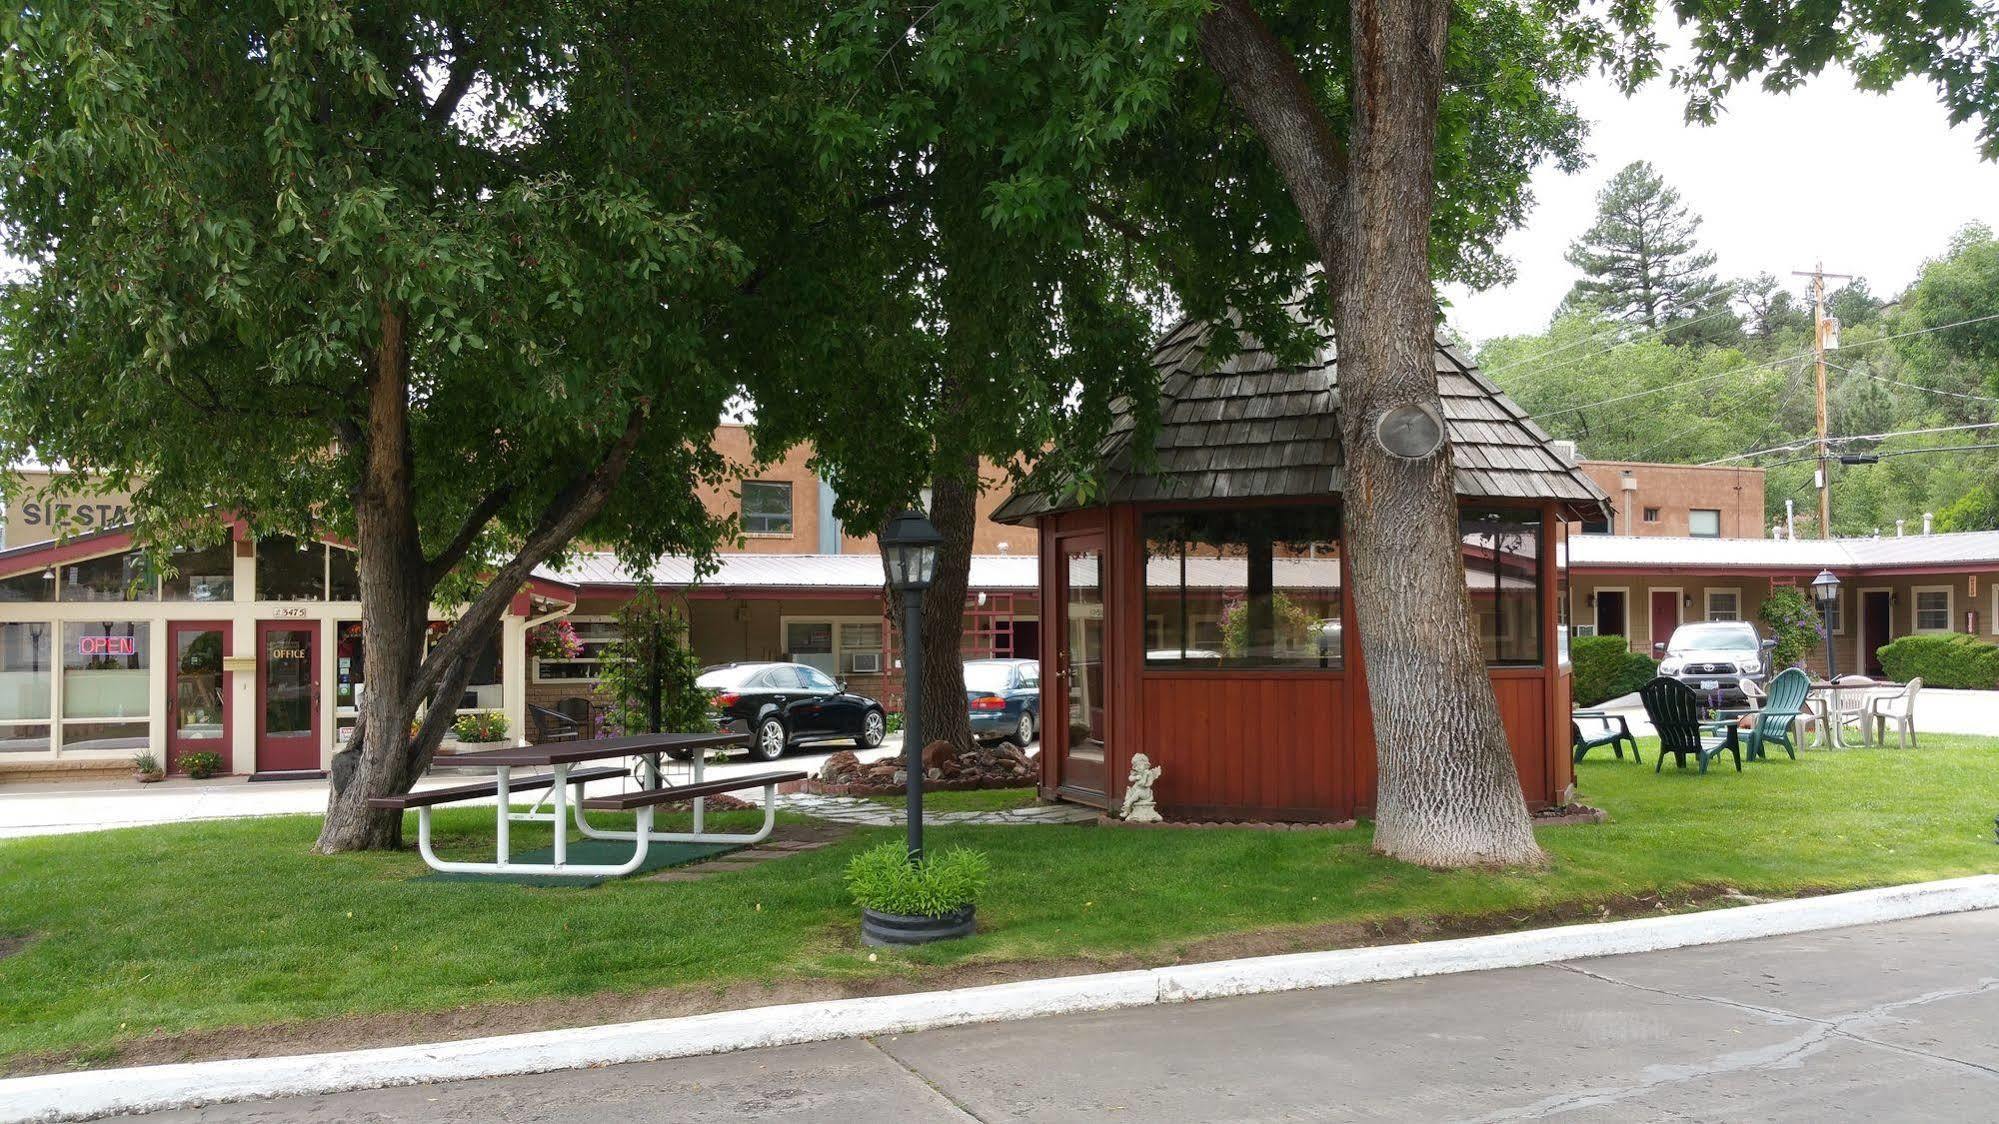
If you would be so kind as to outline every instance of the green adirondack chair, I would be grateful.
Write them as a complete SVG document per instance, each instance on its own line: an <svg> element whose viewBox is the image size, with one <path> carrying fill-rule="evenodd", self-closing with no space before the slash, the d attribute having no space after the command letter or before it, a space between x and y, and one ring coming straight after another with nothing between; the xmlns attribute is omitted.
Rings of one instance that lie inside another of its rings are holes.
<svg viewBox="0 0 1999 1124"><path fill-rule="evenodd" d="M1753 725L1746 731L1744 750L1750 760L1764 759L1766 746L1773 743L1782 745L1791 759L1795 760L1797 755L1794 740L1795 723L1803 710L1810 687L1809 676L1799 668L1790 668L1782 672L1771 682L1768 695L1761 710L1752 712Z"/></svg>
<svg viewBox="0 0 1999 1124"><path fill-rule="evenodd" d="M1634 763L1642 764L1637 741L1630 731L1626 718L1621 714L1612 714L1599 710L1573 710L1571 723L1573 762L1580 763L1590 749L1606 745L1610 746L1618 760L1623 760L1623 743L1629 743ZM1585 720L1592 723L1592 730L1585 733L1582 724Z"/></svg>
<svg viewBox="0 0 1999 1124"><path fill-rule="evenodd" d="M1684 768L1688 754L1694 756L1703 775L1708 771L1709 762L1725 750L1731 753L1738 773L1743 768L1737 728L1733 721L1704 721L1700 716L1699 699L1694 690L1678 680L1660 677L1643 686L1638 693L1660 740L1655 773L1661 770L1667 754L1675 756L1677 767Z"/></svg>

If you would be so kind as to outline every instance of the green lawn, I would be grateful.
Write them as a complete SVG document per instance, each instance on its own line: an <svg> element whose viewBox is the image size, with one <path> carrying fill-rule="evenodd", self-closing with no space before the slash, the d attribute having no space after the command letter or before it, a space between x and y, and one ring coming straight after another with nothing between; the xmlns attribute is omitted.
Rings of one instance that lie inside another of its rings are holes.
<svg viewBox="0 0 1999 1124"><path fill-rule="evenodd" d="M701 881L552 889L423 881L416 854L311 857L314 818L285 817L0 842L0 937L30 937L24 949L0 959L0 1058L53 1051L101 1064L123 1039L206 1028L727 982L922 977L961 963L1077 958L1129 965L1250 949L1213 943L1233 933L1275 933L1260 948L1365 939L1316 927L1345 922L1379 923L1470 918L1495 929L1653 893L1726 887L1757 895L1827 890L1999 871L1991 820L1999 810L1999 742L1926 736L1923 749L1820 752L1701 775L1651 769L1609 759L1599 750L1580 768L1580 797L1612 813L1612 824L1542 829L1553 865L1542 872L1430 872L1371 856L1367 828L1343 832L1148 831L1042 826L931 829L930 845L969 844L990 853L995 871L974 939L869 960L839 880L847 856L891 831L860 832L835 847ZM477 846L491 830L490 815L471 810L444 815L445 853ZM518 848L546 843L546 828L517 825Z"/></svg>

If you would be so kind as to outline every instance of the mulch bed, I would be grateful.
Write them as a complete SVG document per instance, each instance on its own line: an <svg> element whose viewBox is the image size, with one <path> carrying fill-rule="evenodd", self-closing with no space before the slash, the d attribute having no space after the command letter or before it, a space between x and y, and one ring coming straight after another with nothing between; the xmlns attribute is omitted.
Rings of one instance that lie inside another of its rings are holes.
<svg viewBox="0 0 1999 1124"><path fill-rule="evenodd" d="M1567 805L1545 808L1532 814L1533 823L1535 827L1550 826L1601 824L1607 822L1609 817L1605 811L1579 803L1572 803Z"/></svg>

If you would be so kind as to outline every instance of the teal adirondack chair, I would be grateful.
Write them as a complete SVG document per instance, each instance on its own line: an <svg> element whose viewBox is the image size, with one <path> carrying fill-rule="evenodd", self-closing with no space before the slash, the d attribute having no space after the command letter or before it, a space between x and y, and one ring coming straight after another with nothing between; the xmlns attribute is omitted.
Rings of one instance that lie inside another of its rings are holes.
<svg viewBox="0 0 1999 1124"><path fill-rule="evenodd" d="M1797 755L1794 740L1795 723L1803 710L1810 687L1809 676L1799 668L1791 668L1782 672L1771 682L1768 695L1761 710L1750 713L1754 724L1746 731L1744 750L1750 760L1764 759L1766 746L1773 743L1782 745L1791 759L1795 760Z"/></svg>
<svg viewBox="0 0 1999 1124"><path fill-rule="evenodd" d="M1661 770L1667 754L1675 756L1677 767L1684 768L1688 754L1694 756L1703 775L1708 771L1709 762L1725 750L1731 753L1738 773L1743 767L1737 728L1733 721L1704 721L1700 716L1699 699L1694 690L1678 680L1659 676L1640 689L1640 698L1660 739L1655 773Z"/></svg>

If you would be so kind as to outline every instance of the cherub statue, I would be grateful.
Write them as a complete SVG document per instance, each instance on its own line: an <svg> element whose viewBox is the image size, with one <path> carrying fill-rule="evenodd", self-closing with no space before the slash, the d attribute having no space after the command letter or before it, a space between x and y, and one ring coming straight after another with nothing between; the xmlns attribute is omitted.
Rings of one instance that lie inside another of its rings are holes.
<svg viewBox="0 0 1999 1124"><path fill-rule="evenodd" d="M1133 756L1124 796L1121 815L1125 821L1135 823L1159 823L1162 819L1155 806L1152 788L1163 771L1161 767L1153 766L1144 752Z"/></svg>

